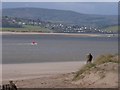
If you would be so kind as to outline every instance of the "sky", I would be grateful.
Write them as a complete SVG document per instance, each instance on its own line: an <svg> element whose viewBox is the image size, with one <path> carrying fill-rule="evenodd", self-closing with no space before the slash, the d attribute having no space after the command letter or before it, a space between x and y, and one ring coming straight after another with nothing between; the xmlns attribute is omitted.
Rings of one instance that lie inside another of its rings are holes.
<svg viewBox="0 0 120 90"><path fill-rule="evenodd" d="M66 10L70 10L81 13L90 14L106 15L117 15L118 13L118 3L116 2L3 2L2 5L3 8L12 8L25 7L29 7L44 8L51 9Z"/></svg>

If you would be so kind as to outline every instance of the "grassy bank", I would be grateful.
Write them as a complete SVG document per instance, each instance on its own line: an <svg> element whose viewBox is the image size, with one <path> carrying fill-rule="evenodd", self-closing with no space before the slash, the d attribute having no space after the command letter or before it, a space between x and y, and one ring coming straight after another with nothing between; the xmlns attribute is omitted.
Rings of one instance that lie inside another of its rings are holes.
<svg viewBox="0 0 120 90"><path fill-rule="evenodd" d="M118 59L118 55L117 54L115 55L110 54L106 55L102 55L97 58L93 63L89 64L87 64L84 66L78 71L76 73L73 79L73 81L76 80L78 80L85 77L83 74L88 73L90 73L91 69L95 68L98 69L97 67L104 64L111 63L119 63Z"/></svg>
<svg viewBox="0 0 120 90"><path fill-rule="evenodd" d="M23 25L25 26L22 28L2 28L2 31L15 32L41 32L48 33L52 31L50 30L49 29L38 26L37 26Z"/></svg>
<svg viewBox="0 0 120 90"><path fill-rule="evenodd" d="M110 26L106 28L103 29L109 32L117 33L119 29L117 28L120 28L120 26Z"/></svg>

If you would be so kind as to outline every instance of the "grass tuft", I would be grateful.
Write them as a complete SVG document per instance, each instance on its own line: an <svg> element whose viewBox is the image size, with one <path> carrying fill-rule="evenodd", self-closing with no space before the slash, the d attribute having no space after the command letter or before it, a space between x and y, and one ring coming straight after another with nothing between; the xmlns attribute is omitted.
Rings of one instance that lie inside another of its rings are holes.
<svg viewBox="0 0 120 90"><path fill-rule="evenodd" d="M73 80L77 80L77 79L80 79L81 77L78 77L86 71L90 70L92 67L95 67L95 64L93 63L88 64L81 68L83 68L78 71L76 74L75 77L73 78ZM83 76L82 77L83 77Z"/></svg>

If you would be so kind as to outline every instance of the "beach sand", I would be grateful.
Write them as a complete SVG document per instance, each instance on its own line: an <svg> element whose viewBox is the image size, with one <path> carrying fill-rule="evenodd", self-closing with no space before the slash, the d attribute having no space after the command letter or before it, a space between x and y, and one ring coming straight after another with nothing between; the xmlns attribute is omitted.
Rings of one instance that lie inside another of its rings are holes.
<svg viewBox="0 0 120 90"><path fill-rule="evenodd" d="M3 64L2 67L2 84L8 84L10 80L14 81L14 82L18 88L87 88L117 88L118 86L118 68L117 63L108 63L101 65L103 66L97 66L102 68L103 69L97 70L96 68L91 69L89 74L85 73L84 78L76 81L73 80L74 76L75 78L76 73L81 67L85 65L85 62L79 62L75 61L77 62L60 62L42 63L38 63L20 64ZM101 74L105 74L105 76L104 78L100 78L101 75L100 70L103 70L104 67L104 72ZM98 71L94 72L93 71L95 70L94 69Z"/></svg>
<svg viewBox="0 0 120 90"><path fill-rule="evenodd" d="M75 61L77 62L58 62L42 63L35 63L19 64L3 64L2 67L2 78L3 84L6 83L8 83L9 80L14 80L12 81L19 80L28 80L37 78L41 78L54 76L68 73L75 72L81 68L79 67L81 67L86 63L84 62L79 62Z"/></svg>
<svg viewBox="0 0 120 90"><path fill-rule="evenodd" d="M3 72L2 71L3 79L3 83L1 84L8 84L9 82L9 80L13 80L17 87L20 88L87 88L117 88L118 86L118 73L117 64L115 63L108 63L104 65L104 64L100 67L104 68L105 76L104 78L100 79L99 74L100 71L99 70L95 73L92 72L95 70L91 71L91 74L88 74L84 76L86 77L82 79L77 81L73 81L73 79L75 76L77 71L84 65L85 65L85 62L54 62L52 63L40 63L22 64L3 64L2 68ZM111 70L113 67L115 68L114 72L112 71ZM106 71L105 69L110 69L110 70L110 71ZM91 83L94 82L95 80L95 83ZM94 67L93 69L95 69Z"/></svg>
<svg viewBox="0 0 120 90"><path fill-rule="evenodd" d="M82 36L83 38L83 36L87 37L85 36L90 37L100 37L102 35L100 34L89 34L75 33L46 33L32 32L9 32L5 31L7 32L0 32L0 34L5 35L15 34L20 35L25 35L23 34L29 35L33 34L38 35L61 35L74 36Z"/></svg>
<svg viewBox="0 0 120 90"><path fill-rule="evenodd" d="M113 34L115 35L111 34L99 34L85 33L46 33L32 32L10 32L4 31L6 32L0 32L0 35L53 35L62 36L75 37L118 37L118 34Z"/></svg>

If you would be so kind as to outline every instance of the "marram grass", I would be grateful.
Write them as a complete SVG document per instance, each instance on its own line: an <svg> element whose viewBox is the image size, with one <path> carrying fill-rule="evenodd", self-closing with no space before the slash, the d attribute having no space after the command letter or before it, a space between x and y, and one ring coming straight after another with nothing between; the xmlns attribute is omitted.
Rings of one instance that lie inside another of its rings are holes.
<svg viewBox="0 0 120 90"><path fill-rule="evenodd" d="M73 80L77 80L84 77L82 74L88 71L90 71L91 68L95 68L97 65L101 65L102 64L111 62L115 63L119 63L118 58L118 54L112 55L113 54L109 54L107 55L102 55L100 56L92 63L87 64L80 69L81 70L77 71L73 79Z"/></svg>

